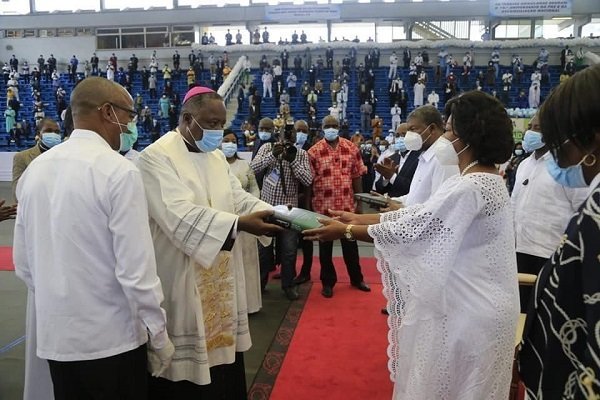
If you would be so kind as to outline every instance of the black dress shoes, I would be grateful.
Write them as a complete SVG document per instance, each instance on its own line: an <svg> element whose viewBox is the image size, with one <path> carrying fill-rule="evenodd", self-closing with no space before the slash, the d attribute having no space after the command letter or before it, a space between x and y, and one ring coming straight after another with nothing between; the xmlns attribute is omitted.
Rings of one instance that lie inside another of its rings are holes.
<svg viewBox="0 0 600 400"><path fill-rule="evenodd" d="M332 287L326 286L324 286L321 292L322 295L326 298L331 298L333 295L333 291Z"/></svg>
<svg viewBox="0 0 600 400"><path fill-rule="evenodd" d="M371 290L369 286L363 281L359 282L361 283L354 284L354 283L351 285L358 289L365 292L370 292Z"/></svg>
<svg viewBox="0 0 600 400"><path fill-rule="evenodd" d="M293 301L298 299L299 297L299 295L296 287L295 286L291 286L291 287L284 288L283 290L288 300Z"/></svg>
<svg viewBox="0 0 600 400"><path fill-rule="evenodd" d="M300 274L293 279L294 284L299 285L308 282L310 282L310 276Z"/></svg>

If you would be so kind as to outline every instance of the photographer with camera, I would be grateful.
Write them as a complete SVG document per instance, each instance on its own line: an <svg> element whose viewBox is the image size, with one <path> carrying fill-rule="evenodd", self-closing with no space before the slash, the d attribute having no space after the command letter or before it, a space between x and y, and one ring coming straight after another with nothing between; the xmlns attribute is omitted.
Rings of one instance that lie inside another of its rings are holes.
<svg viewBox="0 0 600 400"><path fill-rule="evenodd" d="M367 169L367 173L362 176L363 188L363 192L367 193L371 191L375 180L375 171L374 166L377 162L380 155L377 145L375 145L371 139L367 139L365 143L361 144L360 151L363 162Z"/></svg>
<svg viewBox="0 0 600 400"><path fill-rule="evenodd" d="M285 129L277 134L275 141L263 144L252 161L251 166L256 175L264 175L260 199L274 206L279 205L290 205L294 207L298 207L298 192L299 184L309 187L312 183L312 175L307 152L295 146L296 140L295 133L288 124ZM275 235L272 245L266 246L259 245L259 253L261 276L261 283L263 292L268 281L268 274L275 266L275 250L281 263L281 282L283 291L289 300L298 300L298 293L293 280L296 274L295 270L298 242L298 233L289 229ZM272 120L264 117L260 122L260 129L273 130L274 125Z"/></svg>

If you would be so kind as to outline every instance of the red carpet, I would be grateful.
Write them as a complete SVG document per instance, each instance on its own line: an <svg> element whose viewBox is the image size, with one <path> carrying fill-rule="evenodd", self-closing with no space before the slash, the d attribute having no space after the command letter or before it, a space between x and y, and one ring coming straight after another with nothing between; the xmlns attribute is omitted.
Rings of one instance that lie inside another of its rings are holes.
<svg viewBox="0 0 600 400"><path fill-rule="evenodd" d="M3 246L5 247L0 247L0 271L14 271L14 268L12 256L12 247L7 247Z"/></svg>
<svg viewBox="0 0 600 400"><path fill-rule="evenodd" d="M377 271L376 264L376 259L373 257L361 257L360 260L364 281L368 283L381 284L381 274ZM350 282L350 281L342 256L334 257L333 258L338 280L336 288ZM313 257L313 265L311 273L311 278L312 282L319 286L319 292L320 290L320 282L319 278L320 270L320 265L318 256ZM296 272L299 274L303 259L301 255L298 254Z"/></svg>
<svg viewBox="0 0 600 400"><path fill-rule="evenodd" d="M270 397L271 400L311 400L316 399L343 400L386 400L392 397L392 385L387 367L387 335L388 329L385 316L379 312L385 304L379 274L376 269L374 259L361 259L365 281L371 285L372 293L364 293L350 287L348 278L342 258L337 256L334 260L338 277L338 282L334 289L334 296L330 299L326 299L320 295L321 286L318 280L318 261L313 263L314 267L312 273L313 285L274 387Z"/></svg>

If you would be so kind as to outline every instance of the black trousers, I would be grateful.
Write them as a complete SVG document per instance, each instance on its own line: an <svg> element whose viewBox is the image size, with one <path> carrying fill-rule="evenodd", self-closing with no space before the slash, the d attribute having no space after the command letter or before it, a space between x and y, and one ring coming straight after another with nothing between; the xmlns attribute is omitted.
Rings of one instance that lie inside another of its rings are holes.
<svg viewBox="0 0 600 400"><path fill-rule="evenodd" d="M197 385L187 380L175 382L166 379L149 377L149 400L247 400L246 388L245 371L243 357L243 353L237 352L234 364L230 364L215 366L210 369L211 384L207 385Z"/></svg>
<svg viewBox="0 0 600 400"><path fill-rule="evenodd" d="M524 273L538 275L540 271L548 259L527 254L517 252L517 265L519 273ZM528 305L531 299L530 298L533 292L533 286L519 286L520 303L521 307L521 313L527 313Z"/></svg>
<svg viewBox="0 0 600 400"><path fill-rule="evenodd" d="M345 239L340 239L344 261L352 284L356 285L363 281L363 277L359 261L359 255L358 246L356 241L349 241ZM319 254L321 269L320 277L323 286L334 287L337 281L337 276L332 259L333 241L319 242Z"/></svg>
<svg viewBox="0 0 600 400"><path fill-rule="evenodd" d="M147 355L146 344L133 350L113 356L101 359L81 361L72 361L68 362L48 360L54 391L55 400L146 400L148 395L147 370Z"/></svg>
<svg viewBox="0 0 600 400"><path fill-rule="evenodd" d="M310 277L312 267L313 251L313 246L314 242L306 240L300 238L300 244L302 249L303 257L303 261L301 269L299 275L306 276Z"/></svg>

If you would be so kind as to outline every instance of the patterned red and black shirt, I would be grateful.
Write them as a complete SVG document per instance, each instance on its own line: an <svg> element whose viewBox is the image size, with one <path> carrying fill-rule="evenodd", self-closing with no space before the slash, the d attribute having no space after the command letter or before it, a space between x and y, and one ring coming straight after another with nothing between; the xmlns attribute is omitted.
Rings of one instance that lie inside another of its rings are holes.
<svg viewBox="0 0 600 400"><path fill-rule="evenodd" d="M315 212L327 215L329 209L355 212L355 206L352 181L368 172L363 162L359 149L350 141L340 137L337 146L332 147L326 140L322 139L309 149L308 153L313 175L313 190L312 207Z"/></svg>

